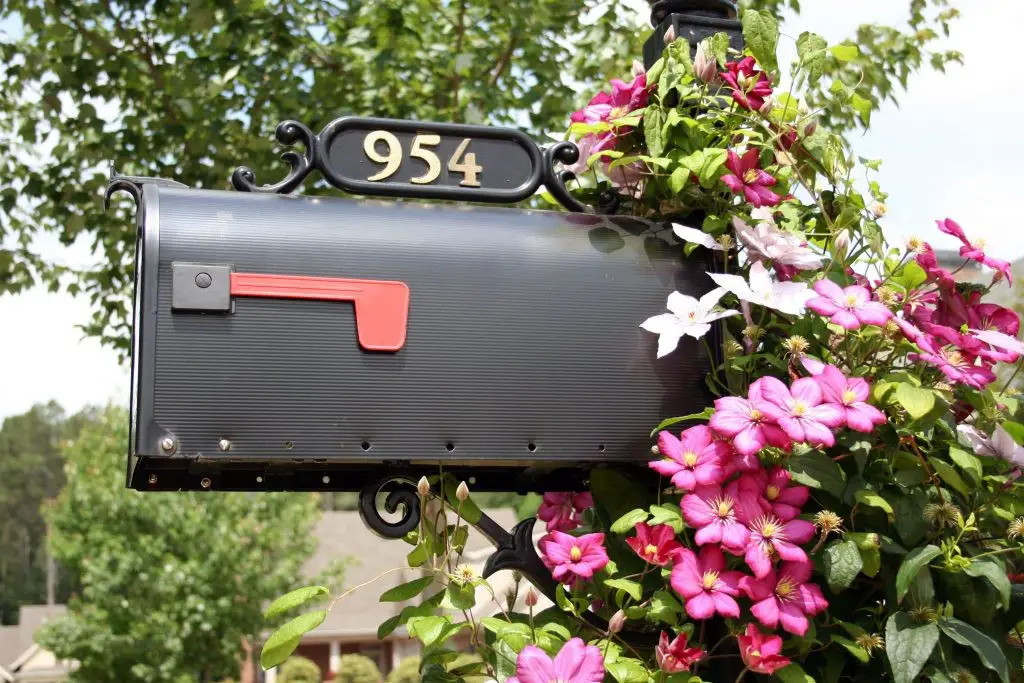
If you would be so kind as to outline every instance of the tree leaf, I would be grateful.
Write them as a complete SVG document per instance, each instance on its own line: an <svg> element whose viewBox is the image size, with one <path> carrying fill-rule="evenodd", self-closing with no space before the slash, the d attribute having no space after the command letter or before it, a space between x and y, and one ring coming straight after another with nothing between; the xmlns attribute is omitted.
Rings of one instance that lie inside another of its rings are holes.
<svg viewBox="0 0 1024 683"><path fill-rule="evenodd" d="M445 642L452 635L462 629L471 627L468 622L453 624L449 617L435 615L431 616L415 617L408 620L407 627L410 635L419 639L427 647Z"/></svg>
<svg viewBox="0 0 1024 683"><path fill-rule="evenodd" d="M841 62L847 62L856 59L860 53L859 49L856 45L844 44L831 47L829 50L834 57Z"/></svg>
<svg viewBox="0 0 1024 683"><path fill-rule="evenodd" d="M606 663L605 668L618 683L647 683L648 679L647 671L642 662L636 659L620 657L613 662Z"/></svg>
<svg viewBox="0 0 1024 683"><path fill-rule="evenodd" d="M261 652L261 666L265 671L285 661L297 647L303 635L319 626L327 616L327 611L322 610L302 615L284 624L272 634L265 643Z"/></svg>
<svg viewBox="0 0 1024 683"><path fill-rule="evenodd" d="M908 383L902 382L896 385L895 396L896 400L908 413L913 419L918 420L928 415L935 408L935 394L932 390L918 387Z"/></svg>
<svg viewBox="0 0 1024 683"><path fill-rule="evenodd" d="M806 71L810 83L814 84L819 81L826 63L826 55L827 41L819 35L804 31L797 40L797 51L802 68Z"/></svg>
<svg viewBox="0 0 1024 683"><path fill-rule="evenodd" d="M964 570L967 575L974 577L982 577L988 580L998 592L1004 609L1009 609L1012 586L1005 570L997 561L990 559L972 560L970 565Z"/></svg>
<svg viewBox="0 0 1024 683"><path fill-rule="evenodd" d="M970 489L953 466L938 458L929 457L928 461L938 475L946 484L954 489L966 498L970 498Z"/></svg>
<svg viewBox="0 0 1024 683"><path fill-rule="evenodd" d="M898 571L896 579L896 591L897 601L901 602L903 597L921 569L925 567L931 560L943 553L937 546L927 545L912 550L903 561Z"/></svg>
<svg viewBox="0 0 1024 683"><path fill-rule="evenodd" d="M647 521L649 514L646 510L639 508L635 508L621 516L610 526L610 532L618 534L625 534L633 530L637 523Z"/></svg>
<svg viewBox="0 0 1024 683"><path fill-rule="evenodd" d="M683 527L683 519L679 505L673 504L663 504L659 505L652 505L650 508L651 517L647 522L652 525L668 524L677 534L681 532Z"/></svg>
<svg viewBox="0 0 1024 683"><path fill-rule="evenodd" d="M796 482L810 487L824 490L838 498L841 498L846 488L845 475L839 465L822 452L814 450L801 455L792 457L788 460L787 465Z"/></svg>
<svg viewBox="0 0 1024 683"><path fill-rule="evenodd" d="M625 591L629 596L638 601L641 599L643 590L641 584L631 580L625 579L618 578L614 579L606 579L603 583L608 587Z"/></svg>
<svg viewBox="0 0 1024 683"><path fill-rule="evenodd" d="M828 545L824 552L824 572L830 588L834 592L839 592L849 587L863 568L863 561L857 544L850 540L837 540Z"/></svg>
<svg viewBox="0 0 1024 683"><path fill-rule="evenodd" d="M776 53L779 39L779 27L778 22L771 12L764 10L757 11L748 9L743 13L742 20L743 33L745 44L764 71L773 72L778 70L778 66Z"/></svg>
<svg viewBox="0 0 1024 683"><path fill-rule="evenodd" d="M938 625L944 634L959 644L973 649L985 666L996 673L1004 683L1009 683L1009 670L1008 663L998 643L989 636L967 623L951 617L943 617L939 619Z"/></svg>
<svg viewBox="0 0 1024 683"><path fill-rule="evenodd" d="M871 114L874 107L873 103L869 100L854 92L851 98L850 103L852 107L857 113L864 126L867 127L870 125Z"/></svg>
<svg viewBox="0 0 1024 683"><path fill-rule="evenodd" d="M923 510L928 501L927 495L919 489L897 499L895 506L895 527L903 543L909 546L916 546L924 537L927 527L923 515Z"/></svg>
<svg viewBox="0 0 1024 683"><path fill-rule="evenodd" d="M906 612L899 612L891 615L887 621L885 634L886 652L892 670L894 683L913 683L939 641L939 627L933 623L917 624Z"/></svg>
<svg viewBox="0 0 1024 683"><path fill-rule="evenodd" d="M669 189L674 194L679 194L685 187L690 177L690 173L688 169L680 166L673 171L669 178Z"/></svg>
<svg viewBox="0 0 1024 683"><path fill-rule="evenodd" d="M309 586L294 590L276 599L269 607L264 615L264 619L268 621L278 616L283 613L321 597L329 594L329 590L323 586Z"/></svg>
<svg viewBox="0 0 1024 683"><path fill-rule="evenodd" d="M400 602L408 600L422 593L434 580L434 576L424 576L392 588L384 592L379 599L380 602Z"/></svg>

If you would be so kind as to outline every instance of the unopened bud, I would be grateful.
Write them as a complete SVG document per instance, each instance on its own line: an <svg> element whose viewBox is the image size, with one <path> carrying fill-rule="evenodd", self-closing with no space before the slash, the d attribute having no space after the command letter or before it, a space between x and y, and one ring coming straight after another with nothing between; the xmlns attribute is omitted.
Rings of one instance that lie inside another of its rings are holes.
<svg viewBox="0 0 1024 683"><path fill-rule="evenodd" d="M614 634L618 633L622 630L626 620L626 617L624 611L620 609L609 619L608 630L609 634Z"/></svg>
<svg viewBox="0 0 1024 683"><path fill-rule="evenodd" d="M420 497L424 498L428 496L430 492L430 486L429 482L425 476L420 478L417 484L417 491Z"/></svg>
<svg viewBox="0 0 1024 683"><path fill-rule="evenodd" d="M658 445L656 444L652 446L651 447L650 451L653 456L657 456L661 455L660 449Z"/></svg>
<svg viewBox="0 0 1024 683"><path fill-rule="evenodd" d="M886 216L888 212L888 208L886 204L879 202L875 202L870 205L869 209L873 216L877 219Z"/></svg>
<svg viewBox="0 0 1024 683"><path fill-rule="evenodd" d="M716 82L719 77L717 65L717 61L713 55L712 56L703 41L697 49L694 61L695 78L702 82L710 84Z"/></svg>
<svg viewBox="0 0 1024 683"><path fill-rule="evenodd" d="M817 131L818 123L816 119L809 122L804 129L804 135L809 136L813 135Z"/></svg>
<svg viewBox="0 0 1024 683"><path fill-rule="evenodd" d="M663 42L666 46L671 43L677 39L677 35L675 30L674 25L670 25L670 26L665 32L663 36Z"/></svg>
<svg viewBox="0 0 1024 683"><path fill-rule="evenodd" d="M539 596L533 587L530 587L527 592L524 599L526 606L531 608L536 606L539 601Z"/></svg>
<svg viewBox="0 0 1024 683"><path fill-rule="evenodd" d="M645 74L646 72L643 62L639 60L634 60L632 64L632 74L634 77Z"/></svg>
<svg viewBox="0 0 1024 683"><path fill-rule="evenodd" d="M850 234L848 230L842 229L835 237L833 241L834 250L837 258L844 259L848 251L850 243Z"/></svg>
<svg viewBox="0 0 1024 683"><path fill-rule="evenodd" d="M457 488L455 495L457 499L461 502L463 502L469 498L469 488L465 481L461 481Z"/></svg>
<svg viewBox="0 0 1024 683"><path fill-rule="evenodd" d="M770 115L772 111L775 106L774 98L769 97L765 99L763 104L759 110L759 113L766 117Z"/></svg>

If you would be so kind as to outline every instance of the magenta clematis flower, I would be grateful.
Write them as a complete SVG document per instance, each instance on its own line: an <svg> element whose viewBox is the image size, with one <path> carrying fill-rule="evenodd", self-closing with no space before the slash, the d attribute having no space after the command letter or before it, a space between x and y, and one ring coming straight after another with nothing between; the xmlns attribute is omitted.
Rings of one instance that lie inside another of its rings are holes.
<svg viewBox="0 0 1024 683"><path fill-rule="evenodd" d="M739 517L735 485L723 491L720 487L700 487L695 492L682 497L681 506L684 518L689 525L697 529L694 539L698 545L721 544L723 548L736 555L742 554L748 545L749 533Z"/></svg>
<svg viewBox="0 0 1024 683"><path fill-rule="evenodd" d="M606 550L603 546L604 533L587 534L577 537L558 531L552 531L538 541L542 561L552 571L552 575L557 581L567 583L589 579L608 564L609 560Z"/></svg>
<svg viewBox="0 0 1024 683"><path fill-rule="evenodd" d="M955 280L949 271L939 266L937 257L932 247L928 243L923 243L920 248L920 253L917 254L916 259L917 263L924 269L929 280L935 282L943 290L955 288Z"/></svg>
<svg viewBox="0 0 1024 683"><path fill-rule="evenodd" d="M731 173L723 175L720 179L736 194L743 194L748 202L757 208L778 205L781 201L781 197L767 188L775 185L777 181L774 177L758 167L759 161L759 153L756 148L752 148L741 157L731 150L728 153L728 157L725 165Z"/></svg>
<svg viewBox="0 0 1024 683"><path fill-rule="evenodd" d="M893 317L892 312L881 303L870 300L870 294L866 288L856 285L843 288L828 279L821 279L814 284L814 289L820 296L807 301L807 307L823 316L831 316L831 322L850 330L859 328L863 324L882 326Z"/></svg>
<svg viewBox="0 0 1024 683"><path fill-rule="evenodd" d="M626 538L625 541L635 553L649 563L660 566L667 566L675 555L682 547L675 539L673 528L666 524L651 526L645 523L638 523L635 527L637 536Z"/></svg>
<svg viewBox="0 0 1024 683"><path fill-rule="evenodd" d="M791 485L792 474L786 469L776 466L766 473L762 471L752 474L745 474L737 482L740 493L741 518L745 516L748 523L762 514L773 514L783 521L788 521L797 517L808 500L810 492L808 487ZM751 513L752 507L744 508L743 501L752 497L757 500L757 512Z"/></svg>
<svg viewBox="0 0 1024 683"><path fill-rule="evenodd" d="M809 627L808 616L812 616L827 609L828 603L818 586L808 582L811 575L811 567L810 563L784 562L778 571L772 570L762 580L744 576L740 583L740 587L755 604L750 608L752 613L764 626L774 629L780 622L784 630L803 637Z"/></svg>
<svg viewBox="0 0 1024 683"><path fill-rule="evenodd" d="M760 385L760 391L765 401L775 406L772 414L780 427L794 442L805 443L815 446L832 446L835 442L833 430L843 425L843 411L835 404L823 403L822 389L816 378L811 377L796 379L788 389L777 377L765 376L754 382Z"/></svg>
<svg viewBox="0 0 1024 683"><path fill-rule="evenodd" d="M601 683L604 677L604 658L599 648L593 645L587 645L581 638L575 637L566 642L553 660L541 649L533 645L526 645L518 656L516 662L516 675L508 678L507 683L551 683L555 681L562 683Z"/></svg>
<svg viewBox="0 0 1024 683"><path fill-rule="evenodd" d="M717 546L709 545L701 549L699 557L690 550L684 549L679 552L672 570L670 582L674 590L686 600L685 608L690 617L697 620L707 619L717 613L730 618L738 618L740 614L739 607L734 598L739 595L740 582L744 575L737 571L727 571L724 555Z"/></svg>
<svg viewBox="0 0 1024 683"><path fill-rule="evenodd" d="M608 122L620 118L633 111L647 106L649 94L649 90L645 73L635 74L632 81L628 84L618 79L611 79L612 92L610 94L603 91L594 96L587 106L571 115L571 121L578 123Z"/></svg>
<svg viewBox="0 0 1024 683"><path fill-rule="evenodd" d="M593 508L594 504L593 499L590 493L549 492L544 494L541 504L537 512L537 517L541 520L547 522L547 531L559 531L566 532L574 530L580 526L580 515L583 511Z"/></svg>
<svg viewBox="0 0 1024 683"><path fill-rule="evenodd" d="M773 91L767 74L762 71L755 70L756 63L753 57L747 57L738 62L731 62L726 64L727 71L721 74L722 80L733 89L732 97L739 105L748 110L759 111L764 107L766 99L772 96Z"/></svg>
<svg viewBox="0 0 1024 683"><path fill-rule="evenodd" d="M730 454L730 449L727 443L715 440L712 430L703 424L686 429L678 438L666 430L659 433L658 448L664 459L649 462L650 468L671 479L672 485L691 492L698 486L713 486L721 483L727 476L726 462Z"/></svg>
<svg viewBox="0 0 1024 683"><path fill-rule="evenodd" d="M966 236L960 224L948 218L943 221L936 221L939 230L944 233L955 237L964 243L959 252L962 257L981 263L995 270L1012 285L1012 273L1010 265L1007 261L990 257L985 254L983 241L972 243Z"/></svg>
<svg viewBox="0 0 1024 683"><path fill-rule="evenodd" d="M749 540L744 557L756 578L764 578L771 571L773 561L778 558L786 561L808 563L809 559L804 550L797 545L808 542L815 534L815 526L806 520L794 519L784 522L774 515L762 515L749 523Z"/></svg>
<svg viewBox="0 0 1024 683"><path fill-rule="evenodd" d="M761 396L760 386L756 381L749 389L747 399L736 397L725 397L715 400L715 411L709 422L709 426L717 433L730 438L735 449L741 456L753 456L768 445L786 449L790 448L790 440L784 431L780 429L775 420L778 415L778 410Z"/></svg>
<svg viewBox="0 0 1024 683"><path fill-rule="evenodd" d="M661 671L671 674L689 671L691 666L702 659L708 653L700 647L687 648L688 638L687 634L682 633L670 641L668 633L661 631L659 642L655 649L656 660Z"/></svg>
<svg viewBox="0 0 1024 683"><path fill-rule="evenodd" d="M815 378L821 388L824 401L837 406L842 411L845 424L851 429L863 433L869 433L878 425L885 424L887 418L879 409L866 403L870 393L870 385L863 378L847 377L834 365L825 365L822 371Z"/></svg>
<svg viewBox="0 0 1024 683"><path fill-rule="evenodd" d="M776 671L789 665L791 660L781 655L782 645L781 637L773 635L767 637L753 624L748 624L744 635L737 636L741 657L744 664L751 672L767 675L771 675Z"/></svg>
<svg viewBox="0 0 1024 683"><path fill-rule="evenodd" d="M907 355L910 360L921 360L935 366L952 382L966 385L976 389L981 389L995 381L996 377L989 368L977 365L974 357L964 354L958 349L940 345L935 337L929 337L921 333L920 337L913 340L923 352L918 354L914 353Z"/></svg>

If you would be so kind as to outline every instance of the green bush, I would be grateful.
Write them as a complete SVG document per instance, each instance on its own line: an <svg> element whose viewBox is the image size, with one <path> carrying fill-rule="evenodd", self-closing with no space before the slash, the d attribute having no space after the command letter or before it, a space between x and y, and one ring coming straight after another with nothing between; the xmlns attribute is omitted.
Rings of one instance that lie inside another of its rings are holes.
<svg viewBox="0 0 1024 683"><path fill-rule="evenodd" d="M419 657L411 657L402 660L398 666L387 676L387 683L418 683L421 679L419 668L421 660Z"/></svg>
<svg viewBox="0 0 1024 683"><path fill-rule="evenodd" d="M299 656L292 656L281 665L279 672L278 679L279 683L321 683L322 679L322 674L320 668L312 661L306 658Z"/></svg>
<svg viewBox="0 0 1024 683"><path fill-rule="evenodd" d="M368 657L356 654L348 654L341 657L340 668L334 680L338 683L381 683L383 678L376 664Z"/></svg>

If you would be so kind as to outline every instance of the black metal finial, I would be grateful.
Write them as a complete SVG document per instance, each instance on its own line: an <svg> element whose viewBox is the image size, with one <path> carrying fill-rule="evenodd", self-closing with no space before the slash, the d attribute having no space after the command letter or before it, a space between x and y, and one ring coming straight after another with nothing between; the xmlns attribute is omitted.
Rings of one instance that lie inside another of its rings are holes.
<svg viewBox="0 0 1024 683"><path fill-rule="evenodd" d="M651 6L651 24L656 27L669 15L675 13L683 13L700 16L716 17L726 19L735 19L738 11L738 1L731 0L647 0Z"/></svg>
<svg viewBox="0 0 1024 683"><path fill-rule="evenodd" d="M648 0L651 7L651 21L655 28L653 33L644 45L643 52L645 68L650 68L661 56L665 48L666 33L689 42L691 50L695 50L700 41L719 32L723 32L730 36L730 44L734 49L741 50L743 46L741 24L737 21L738 5L737 0Z"/></svg>

